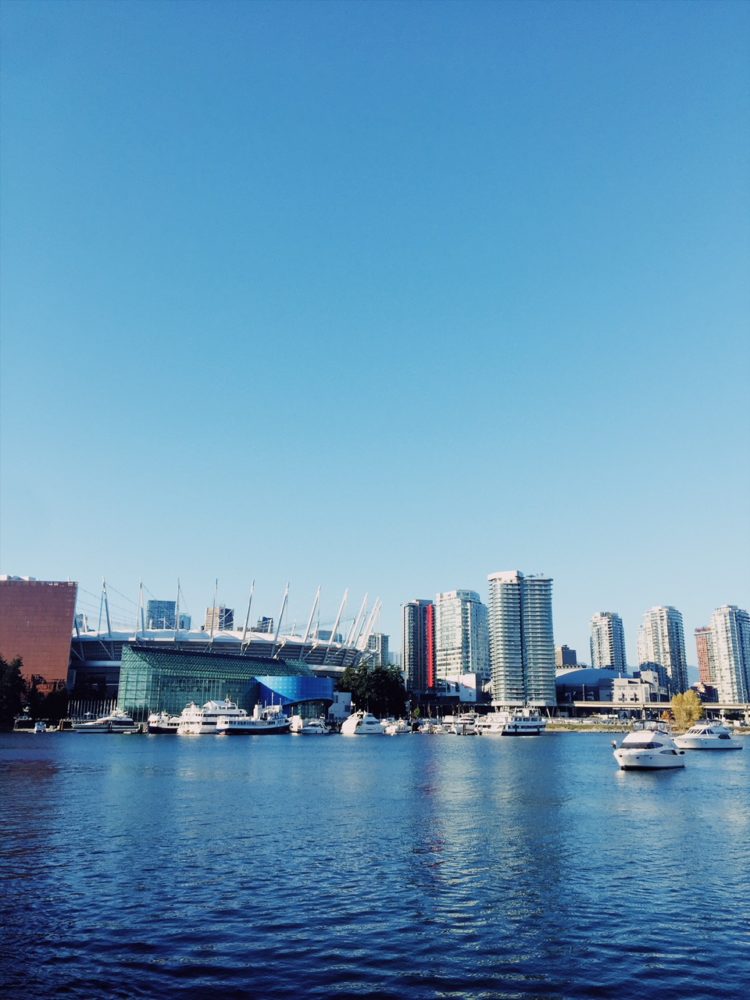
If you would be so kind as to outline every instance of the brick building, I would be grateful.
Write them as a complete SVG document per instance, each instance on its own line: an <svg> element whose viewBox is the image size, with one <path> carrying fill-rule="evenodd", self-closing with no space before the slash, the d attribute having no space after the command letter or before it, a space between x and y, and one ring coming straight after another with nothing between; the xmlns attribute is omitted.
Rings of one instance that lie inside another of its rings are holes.
<svg viewBox="0 0 750 1000"><path fill-rule="evenodd" d="M46 686L53 687L67 681L72 631L77 597L77 583L40 581L30 578L3 576L0 580L0 655L7 661L21 656L23 663L22 672L25 679L30 680L32 676L43 678Z"/></svg>

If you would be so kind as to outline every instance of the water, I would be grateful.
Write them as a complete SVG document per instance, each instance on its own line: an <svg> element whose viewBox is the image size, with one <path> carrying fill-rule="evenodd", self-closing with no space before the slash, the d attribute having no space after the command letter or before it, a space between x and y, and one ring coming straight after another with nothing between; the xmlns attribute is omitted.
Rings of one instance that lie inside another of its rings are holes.
<svg viewBox="0 0 750 1000"><path fill-rule="evenodd" d="M396 738L189 738L63 734L0 736L0 995L91 997L205 996L212 990L248 997L588 997L729 998L746 996L750 977L750 738L741 752L689 755L684 771L647 773L617 771L607 734L552 734L526 740L415 736Z"/></svg>

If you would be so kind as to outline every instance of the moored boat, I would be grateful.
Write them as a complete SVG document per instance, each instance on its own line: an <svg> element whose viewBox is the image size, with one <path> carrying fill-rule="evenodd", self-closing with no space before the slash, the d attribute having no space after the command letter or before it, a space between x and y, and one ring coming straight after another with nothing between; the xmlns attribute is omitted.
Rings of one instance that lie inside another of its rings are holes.
<svg viewBox="0 0 750 1000"><path fill-rule="evenodd" d="M217 722L218 718L229 719L236 719L247 718L247 712L228 699L223 700L211 700L200 706L194 703L189 704L180 715L177 730L177 735L192 735L217 734Z"/></svg>
<svg viewBox="0 0 750 1000"><path fill-rule="evenodd" d="M239 714L235 713L219 716L216 721L216 735L268 735L288 733L290 728L290 720L281 710L280 706L273 706L264 708L256 704L252 715L248 715L244 710L239 709Z"/></svg>
<svg viewBox="0 0 750 1000"><path fill-rule="evenodd" d="M73 732L92 733L133 734L141 732L140 725L136 724L132 718L120 709L114 709L110 714L98 718L73 720L71 728Z"/></svg>
<svg viewBox="0 0 750 1000"><path fill-rule="evenodd" d="M340 733L344 736L385 735L385 729L379 720L369 712L361 711L356 711L342 723Z"/></svg>
<svg viewBox="0 0 750 1000"><path fill-rule="evenodd" d="M520 736L537 736L542 734L546 727L546 721L536 709L527 706L506 709L492 712L478 718L476 724L477 732L483 735Z"/></svg>
<svg viewBox="0 0 750 1000"><path fill-rule="evenodd" d="M678 748L670 732L662 723L646 723L625 736L619 748L613 740L614 756L620 768L624 770L668 769L685 767L684 756L685 751Z"/></svg>
<svg viewBox="0 0 750 1000"><path fill-rule="evenodd" d="M311 736L314 735L330 735L331 731L326 725L323 718L314 718L306 719L298 715L293 715L290 720L290 732L297 735Z"/></svg>
<svg viewBox="0 0 750 1000"><path fill-rule="evenodd" d="M148 734L177 734L181 718L180 716L171 716L165 712L160 712L149 715L147 722Z"/></svg>
<svg viewBox="0 0 750 1000"><path fill-rule="evenodd" d="M402 735L411 733L411 726L404 719L400 719L385 725L385 731L386 735L393 736Z"/></svg>
<svg viewBox="0 0 750 1000"><path fill-rule="evenodd" d="M730 750L742 750L742 744L727 727L720 724L703 721L689 728L686 733L676 737L674 741L678 748L685 750L715 750L719 751Z"/></svg>

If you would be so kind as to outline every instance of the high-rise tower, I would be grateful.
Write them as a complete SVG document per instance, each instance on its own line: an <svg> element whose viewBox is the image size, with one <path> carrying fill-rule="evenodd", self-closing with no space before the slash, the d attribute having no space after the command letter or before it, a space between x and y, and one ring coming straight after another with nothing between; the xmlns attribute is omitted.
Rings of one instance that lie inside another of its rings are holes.
<svg viewBox="0 0 750 1000"><path fill-rule="evenodd" d="M402 669L405 674L407 688L414 693L423 693L435 687L435 610L432 600L414 600L403 604Z"/></svg>
<svg viewBox="0 0 750 1000"><path fill-rule="evenodd" d="M504 705L530 704L540 706L554 706L556 702L555 689L555 653L552 617L552 580L542 575L524 576L520 571L508 571L490 574L489 621L490 658L494 701Z"/></svg>
<svg viewBox="0 0 750 1000"><path fill-rule="evenodd" d="M468 590L457 590L438 594L436 601L436 676L442 678L468 673L477 673L485 682L490 679L489 659L488 616L487 608L481 601L478 593Z"/></svg>
<svg viewBox="0 0 750 1000"><path fill-rule="evenodd" d="M713 630L710 626L696 627L694 632L700 680L703 685L714 686L715 666L715 654L713 638Z"/></svg>
<svg viewBox="0 0 750 1000"><path fill-rule="evenodd" d="M603 611L594 615L591 620L591 666L597 668L610 668L623 675L627 673L626 655L623 625L619 613Z"/></svg>
<svg viewBox="0 0 750 1000"><path fill-rule="evenodd" d="M683 621L681 613L672 606L657 606L646 612L639 630L638 641L638 654L640 667L652 667L661 668L669 685L672 694L685 692L688 687L687 667L684 638Z"/></svg>
<svg viewBox="0 0 750 1000"><path fill-rule="evenodd" d="M711 644L715 659L713 664L715 673L714 682L720 702L740 702L747 703L750 699L750 615L747 611L731 605L726 605L715 610L711 620Z"/></svg>

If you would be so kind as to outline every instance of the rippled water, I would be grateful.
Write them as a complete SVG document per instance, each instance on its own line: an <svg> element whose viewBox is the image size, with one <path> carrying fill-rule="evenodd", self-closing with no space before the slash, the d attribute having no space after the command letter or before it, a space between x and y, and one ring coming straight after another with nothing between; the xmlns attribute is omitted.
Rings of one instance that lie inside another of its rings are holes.
<svg viewBox="0 0 750 1000"><path fill-rule="evenodd" d="M0 920L0 994L105 997L205 996L213 990L248 997L626 997L689 998L747 996L750 982L750 739L742 752L690 755L684 772L620 773L605 734L550 734L531 740L411 736L394 739L190 738L62 735L0 737Z"/></svg>

